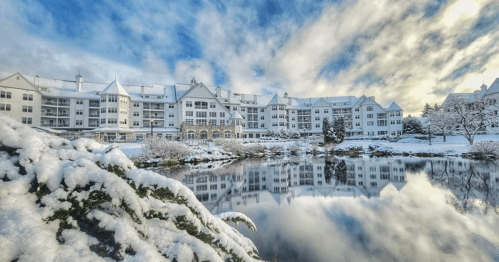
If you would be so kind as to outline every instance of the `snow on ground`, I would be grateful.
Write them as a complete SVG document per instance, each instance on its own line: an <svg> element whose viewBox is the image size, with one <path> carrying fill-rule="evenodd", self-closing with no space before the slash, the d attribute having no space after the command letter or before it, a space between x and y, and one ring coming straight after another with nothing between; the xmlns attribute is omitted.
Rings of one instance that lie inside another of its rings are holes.
<svg viewBox="0 0 499 262"><path fill-rule="evenodd" d="M370 152L369 146L376 148L376 151L389 151L395 153L429 153L449 155L456 155L469 152L471 148L468 141L462 136L448 136L445 143L440 135L432 139L432 145L429 145L429 140L422 140L412 137L402 139L397 142L391 142L384 140L346 140L342 143L336 146L334 150L348 150L355 147L362 147L365 152ZM231 158L223 150L220 146L218 146L213 143L209 143L206 145L201 145L191 146L191 154L188 159L196 158L200 159L221 160ZM271 141L260 143L268 149L275 147L282 147L284 151L288 151L290 147L296 146L300 147L301 152L309 151L314 145L307 141ZM143 149L141 143L121 143L118 148L129 157L137 156L141 154ZM485 141L499 141L499 135L479 135L475 137L474 142ZM324 148L318 146L317 151L324 151ZM243 146L248 146L255 143L248 143Z"/></svg>

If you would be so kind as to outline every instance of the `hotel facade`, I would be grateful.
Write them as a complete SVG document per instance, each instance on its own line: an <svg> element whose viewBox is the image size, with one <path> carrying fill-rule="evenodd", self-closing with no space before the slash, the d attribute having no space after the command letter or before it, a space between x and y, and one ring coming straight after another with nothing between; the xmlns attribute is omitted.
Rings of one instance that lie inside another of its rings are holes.
<svg viewBox="0 0 499 262"><path fill-rule="evenodd" d="M23 123L49 132L53 131L82 132L102 138L107 141L132 141L142 138L151 132L173 139L251 138L259 138L269 130L289 129L298 131L303 135L322 135L323 118L327 118L331 121L336 117L343 116L346 126L347 136L396 136L402 134L403 109L393 102L386 109L378 104L373 97L353 96L307 98L290 97L286 92L282 97L277 94L272 96L234 93L229 90L208 87L193 78L189 84L160 85L144 86L122 85L116 79L110 83L86 82L79 73L74 80L62 80L25 76L19 73L12 74L0 73L0 113L9 115Z"/></svg>

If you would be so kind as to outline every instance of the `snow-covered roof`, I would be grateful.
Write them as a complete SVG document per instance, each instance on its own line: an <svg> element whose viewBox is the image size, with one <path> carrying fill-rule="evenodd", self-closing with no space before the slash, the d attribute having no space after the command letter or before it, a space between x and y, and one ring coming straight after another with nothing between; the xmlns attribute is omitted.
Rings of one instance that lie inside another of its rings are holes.
<svg viewBox="0 0 499 262"><path fill-rule="evenodd" d="M495 80L484 94L483 96L499 93L499 78L495 78L497 79Z"/></svg>
<svg viewBox="0 0 499 262"><path fill-rule="evenodd" d="M268 103L268 105L286 105L287 103L276 93Z"/></svg>
<svg viewBox="0 0 499 262"><path fill-rule="evenodd" d="M237 112L239 111L233 111L233 112L230 119L243 119L242 116Z"/></svg>
<svg viewBox="0 0 499 262"><path fill-rule="evenodd" d="M115 79L112 83L108 85L105 89L100 92L100 95L105 94L109 94L126 96L130 97L130 96L127 92L121 85L117 79Z"/></svg>
<svg viewBox="0 0 499 262"><path fill-rule="evenodd" d="M392 102L388 108L385 109L388 111L399 111L403 109L399 106L399 105L394 102Z"/></svg>

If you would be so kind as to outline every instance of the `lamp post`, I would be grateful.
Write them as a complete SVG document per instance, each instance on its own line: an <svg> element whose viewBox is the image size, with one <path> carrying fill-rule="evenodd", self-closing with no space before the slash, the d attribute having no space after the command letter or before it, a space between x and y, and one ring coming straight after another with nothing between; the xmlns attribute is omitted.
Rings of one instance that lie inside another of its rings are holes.
<svg viewBox="0 0 499 262"><path fill-rule="evenodd" d="M432 145L431 138L431 123L429 126L429 145Z"/></svg>
<svg viewBox="0 0 499 262"><path fill-rule="evenodd" d="M153 129L154 119L152 118L150 119L151 129L151 140L153 136Z"/></svg>

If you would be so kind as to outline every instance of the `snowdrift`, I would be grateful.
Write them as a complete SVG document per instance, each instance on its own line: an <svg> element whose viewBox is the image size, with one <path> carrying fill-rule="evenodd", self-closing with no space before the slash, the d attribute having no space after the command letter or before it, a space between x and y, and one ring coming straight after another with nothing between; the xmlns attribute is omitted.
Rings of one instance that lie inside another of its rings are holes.
<svg viewBox="0 0 499 262"><path fill-rule="evenodd" d="M89 139L70 141L43 133L39 133L7 116L0 114L0 261L106 261L113 260L136 261L262 261L253 243L228 224L224 220L246 223L250 229L255 225L243 214L221 214L215 217L198 201L193 193L179 182L149 171L139 169L114 145L105 146Z"/></svg>

